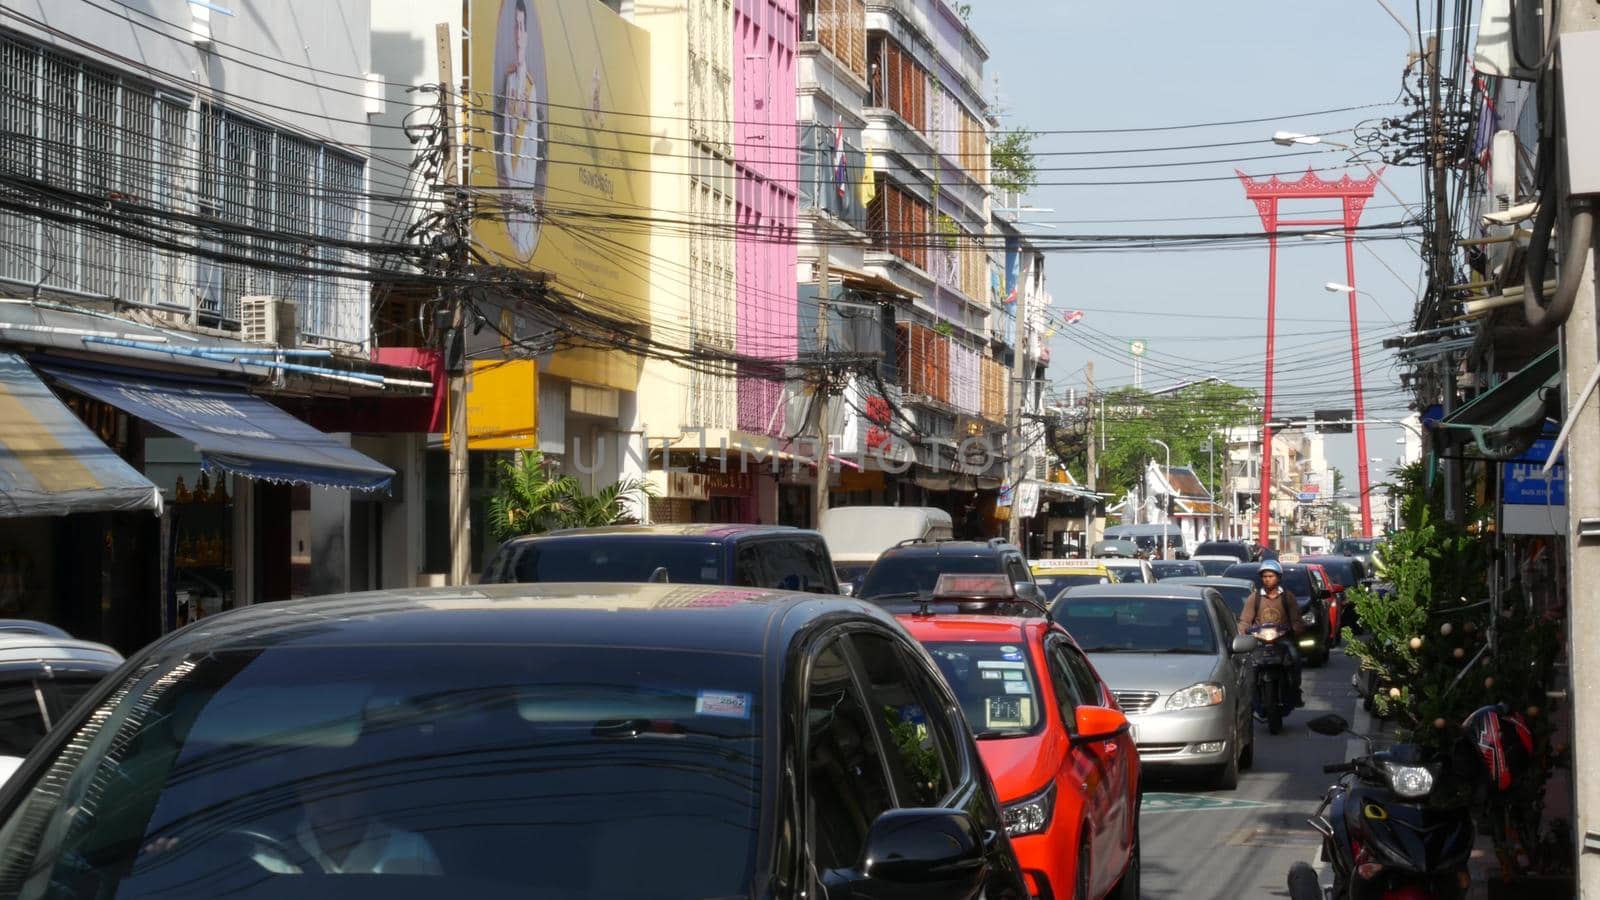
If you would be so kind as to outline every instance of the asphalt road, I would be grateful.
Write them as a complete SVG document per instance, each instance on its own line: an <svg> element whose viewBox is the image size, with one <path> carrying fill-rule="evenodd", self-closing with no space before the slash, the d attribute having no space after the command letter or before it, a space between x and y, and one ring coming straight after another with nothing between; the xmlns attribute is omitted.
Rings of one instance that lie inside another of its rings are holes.
<svg viewBox="0 0 1600 900"><path fill-rule="evenodd" d="M1148 776L1141 819L1143 880L1142 896L1151 900L1194 900L1287 897L1286 874L1297 859L1315 863L1321 837L1305 823L1334 777L1321 773L1321 765L1345 760L1346 739L1317 736L1304 726L1313 716L1332 711L1350 719L1357 700L1349 683L1355 664L1337 647L1324 668L1305 670L1306 707L1295 711L1278 736L1269 735L1264 724L1257 723L1254 769L1244 771L1237 791L1210 792L1192 780ZM1246 801L1248 807L1216 807L1215 801Z"/></svg>

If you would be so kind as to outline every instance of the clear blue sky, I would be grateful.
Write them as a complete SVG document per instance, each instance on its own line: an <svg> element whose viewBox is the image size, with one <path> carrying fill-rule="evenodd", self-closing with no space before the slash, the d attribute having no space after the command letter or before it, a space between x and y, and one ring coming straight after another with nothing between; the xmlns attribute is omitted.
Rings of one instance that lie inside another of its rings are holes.
<svg viewBox="0 0 1600 900"><path fill-rule="evenodd" d="M1058 0L972 0L971 25L990 50L987 87L1003 115L1002 124L1035 130L1130 128L1245 119L1393 101L1399 97L1409 38L1375 0L1304 2L1237 0L1224 4ZM1052 343L1050 377L1060 393L1083 386L1083 364L1092 359L1100 388L1130 384L1132 372L1126 343L1135 337L1148 340L1145 387L1169 386L1183 375L1212 373L1259 389L1263 382L1267 251L1264 243L1204 251L1055 252L1045 270L1056 310L1084 309L1081 325L1061 328ZM1057 226L1033 229L1043 234L1258 232L1262 226L1233 172L1236 167L1254 175L1343 165L1347 153L1318 147L1280 148L1268 139L1274 131L1333 132L1328 140L1350 142L1349 129L1401 106L1255 124L1130 134L1040 136L1033 149L1043 153L1254 141L1238 146L1152 153L1038 157L1041 168L1207 161L1186 167L1044 172L1024 203L1051 210L1024 217ZM1322 287L1346 279L1342 242L1282 241L1279 255L1276 413L1352 406L1347 299ZM1421 269L1414 243L1377 240L1356 248L1358 295L1368 418L1403 417L1406 400L1382 338L1406 330ZM1372 427L1367 436L1375 483L1399 455L1397 427ZM1329 437L1328 455L1354 489L1357 457L1353 436ZM1363 224L1398 221L1407 213L1381 188L1364 213ZM1409 204L1420 197L1420 169L1388 169L1384 180ZM1068 186L1049 183L1203 177L1224 180L1166 185ZM1285 208L1285 214L1333 210L1337 202L1312 201ZM1097 222L1089 220L1235 216L1191 221ZM1413 4L1396 2L1408 16Z"/></svg>

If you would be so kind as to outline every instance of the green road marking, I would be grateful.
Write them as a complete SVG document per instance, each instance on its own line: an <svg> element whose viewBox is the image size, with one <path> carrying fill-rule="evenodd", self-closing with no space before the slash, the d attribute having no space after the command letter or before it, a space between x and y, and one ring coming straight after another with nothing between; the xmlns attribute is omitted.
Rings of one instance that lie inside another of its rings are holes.
<svg viewBox="0 0 1600 900"><path fill-rule="evenodd" d="M1150 792L1143 795L1141 805L1141 814L1172 812L1182 812L1212 810L1232 810L1262 808L1274 805L1266 802L1192 794Z"/></svg>

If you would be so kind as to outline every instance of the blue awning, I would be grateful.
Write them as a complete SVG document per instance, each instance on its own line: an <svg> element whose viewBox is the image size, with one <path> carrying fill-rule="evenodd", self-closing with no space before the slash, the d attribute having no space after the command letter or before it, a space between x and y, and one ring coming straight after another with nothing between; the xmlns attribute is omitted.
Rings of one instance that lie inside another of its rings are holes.
<svg viewBox="0 0 1600 900"><path fill-rule="evenodd" d="M101 441L88 427L51 392L23 360L10 353L0 353L0 518L146 510L160 513L162 502L160 490Z"/></svg>
<svg viewBox="0 0 1600 900"><path fill-rule="evenodd" d="M203 466L265 481L368 491L386 491L395 472L253 394L216 383L179 379L154 374L41 366L40 370L72 390L100 400L196 444Z"/></svg>

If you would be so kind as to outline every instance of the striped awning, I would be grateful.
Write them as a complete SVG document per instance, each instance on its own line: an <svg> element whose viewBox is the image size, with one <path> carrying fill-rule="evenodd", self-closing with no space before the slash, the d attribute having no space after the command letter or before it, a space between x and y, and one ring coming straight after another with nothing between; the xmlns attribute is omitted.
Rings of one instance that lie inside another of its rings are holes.
<svg viewBox="0 0 1600 900"><path fill-rule="evenodd" d="M74 513L150 510L159 514L163 501L159 489L102 442L87 426L48 389L27 363L14 354L0 353L0 517L58 516Z"/></svg>

